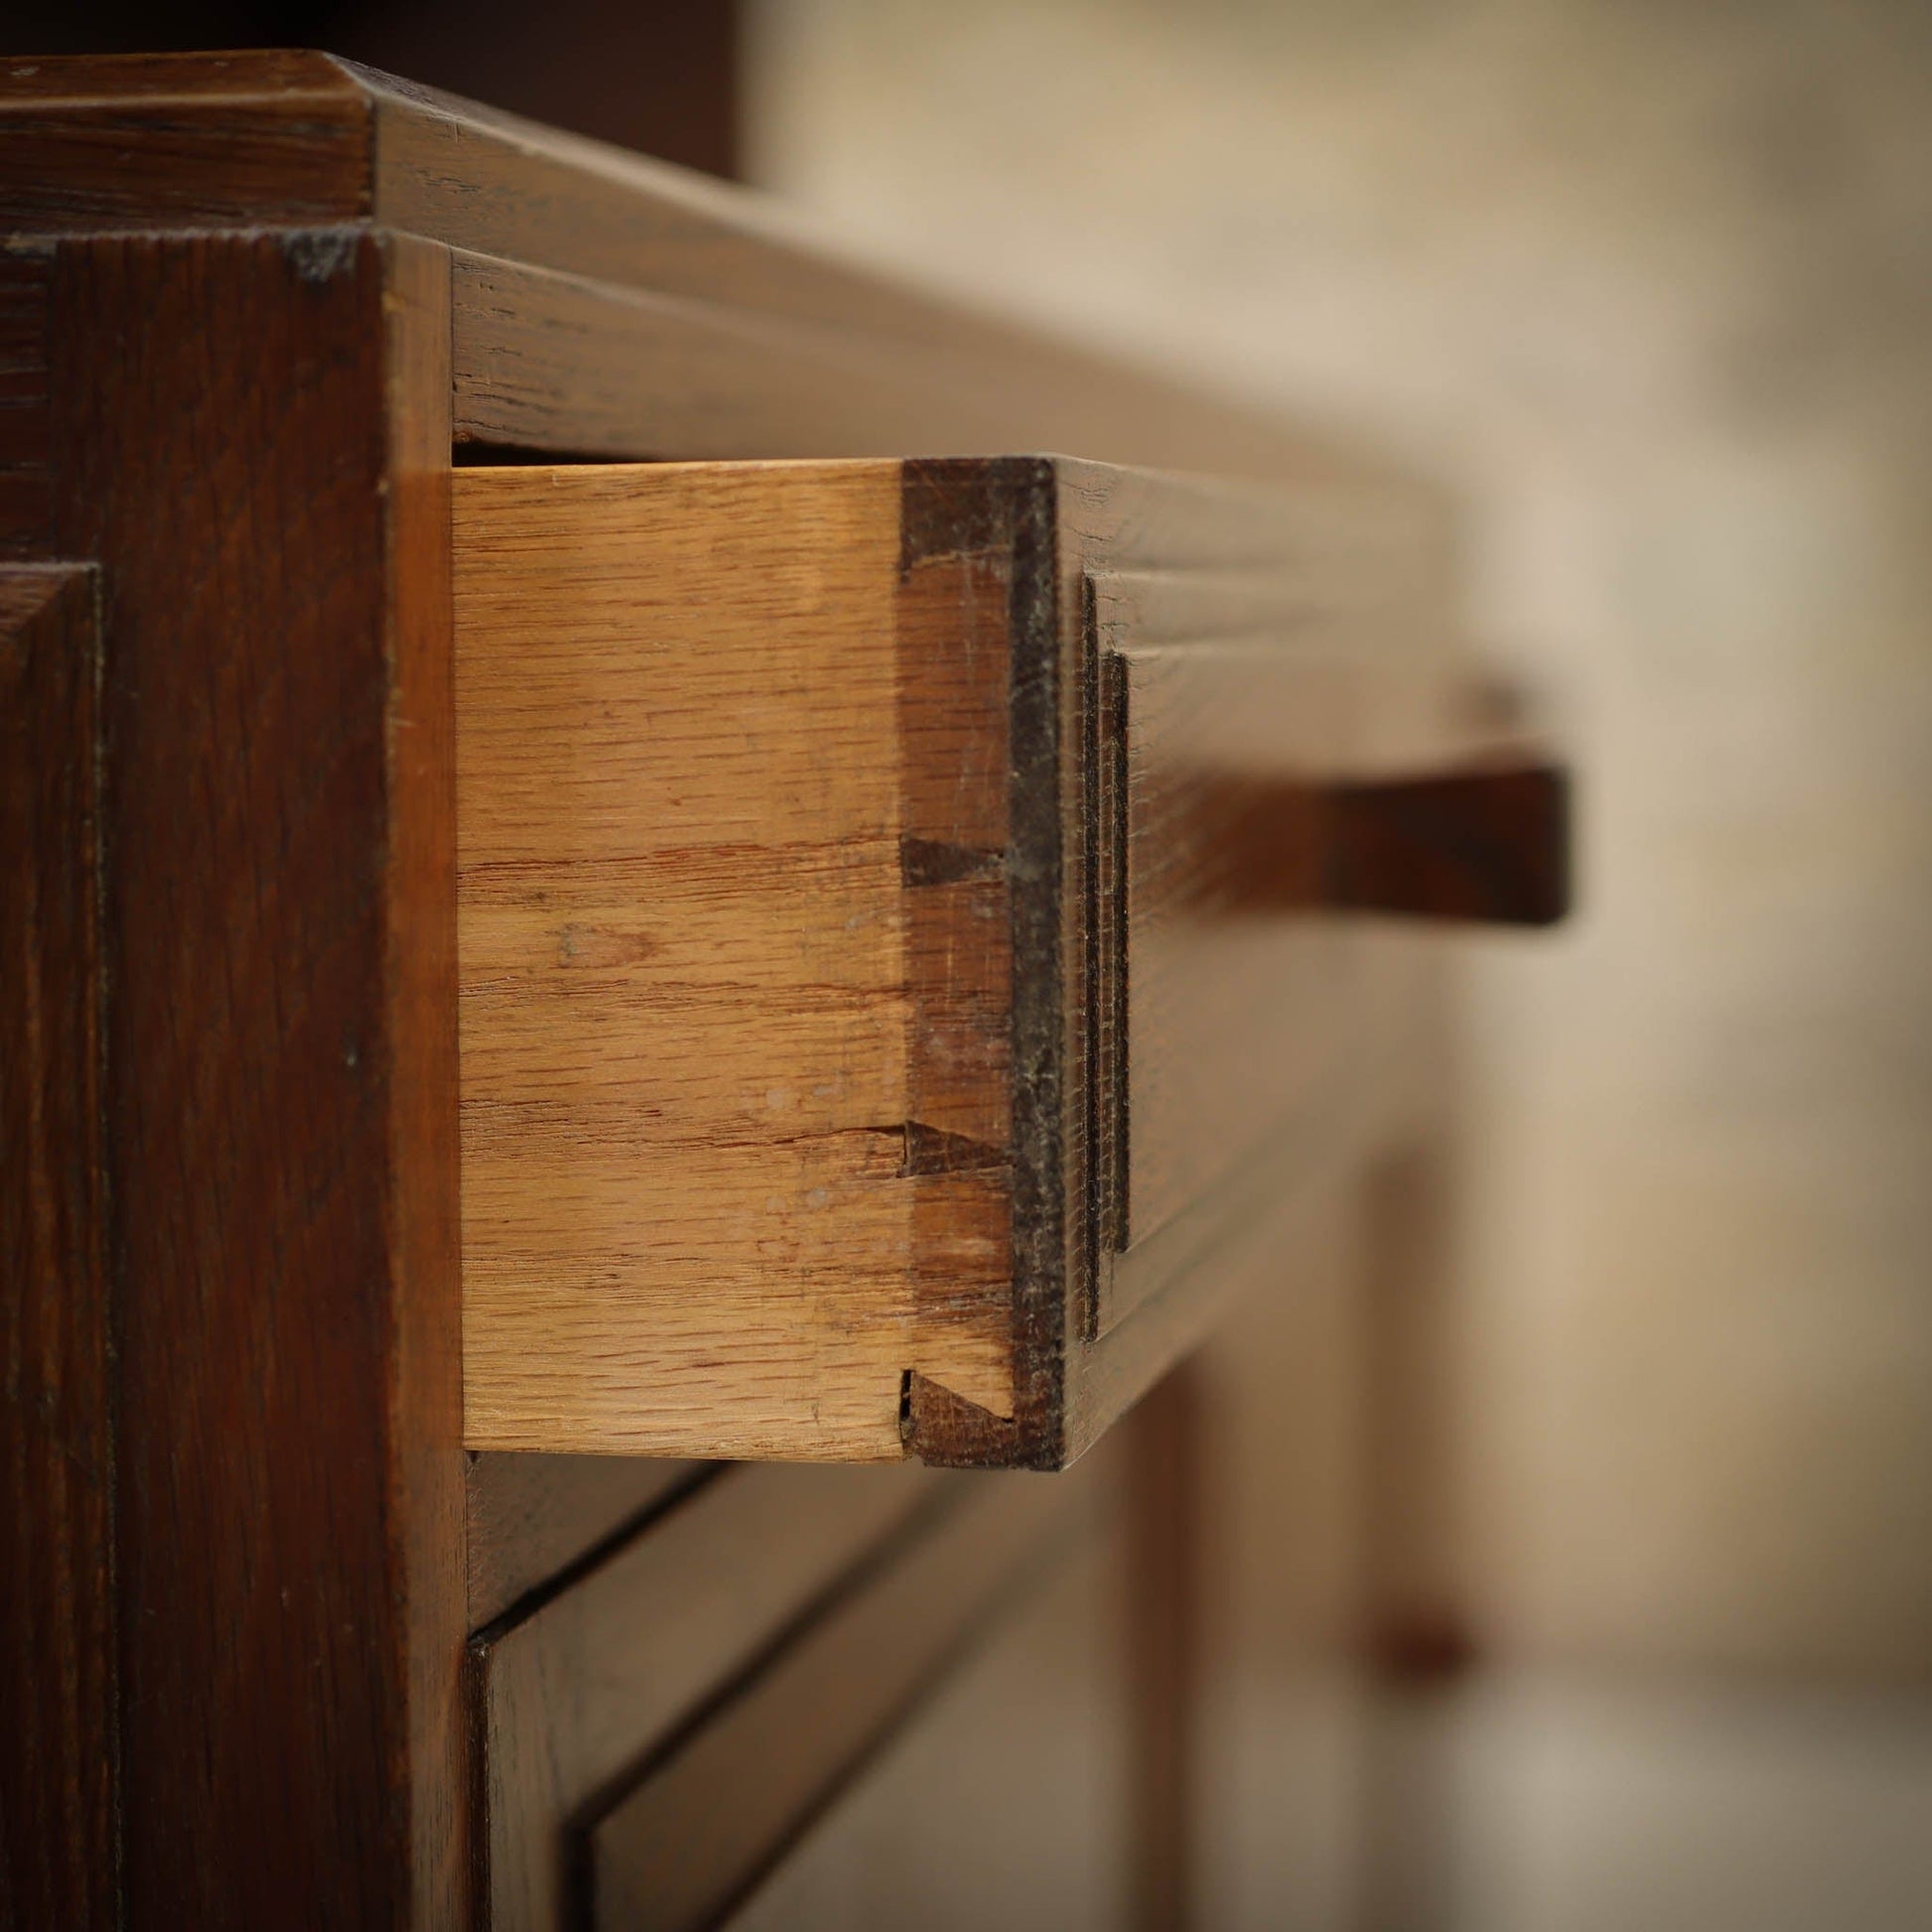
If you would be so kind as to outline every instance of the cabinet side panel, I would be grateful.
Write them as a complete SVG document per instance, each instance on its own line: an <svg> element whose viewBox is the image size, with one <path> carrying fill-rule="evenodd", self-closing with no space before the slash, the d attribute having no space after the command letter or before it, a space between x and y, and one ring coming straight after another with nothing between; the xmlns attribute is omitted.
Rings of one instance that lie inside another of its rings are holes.
<svg viewBox="0 0 1932 1932"><path fill-rule="evenodd" d="M118 1358L117 1528L126 1895L133 1922L392 1925L410 1921L423 1867L445 1872L455 1794L425 1790L416 1660L436 1637L435 1569L460 1616L461 1547L419 1517L412 1370L401 1358L452 1309L454 1271L424 1272L397 1216L434 1214L436 1128L397 1064L430 1018L396 983L391 925L424 831L390 755L405 715L395 671L384 258L373 238L341 231L62 241L52 281L58 543L99 561L103 622L105 1102Z"/></svg>

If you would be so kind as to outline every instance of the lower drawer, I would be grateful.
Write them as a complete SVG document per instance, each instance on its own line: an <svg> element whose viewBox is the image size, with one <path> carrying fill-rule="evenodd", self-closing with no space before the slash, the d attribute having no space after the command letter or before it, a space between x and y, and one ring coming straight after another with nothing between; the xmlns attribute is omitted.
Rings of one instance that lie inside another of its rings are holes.
<svg viewBox="0 0 1932 1932"><path fill-rule="evenodd" d="M1126 1885L1127 1722L1120 1576L1086 1549L1093 1527L1061 1518L1050 1538L1041 1535L1048 1498L988 1491L963 1499L953 1515L805 1632L646 1774L587 1835L584 1871L591 1923L633 1932L702 1932L746 1896L759 1895L745 1921L767 1926L1079 1924L1039 1909L1059 1891L1095 1902ZM1032 1849L1008 1829L1030 1802L1040 1802ZM1004 1890L1027 1909L977 1916ZM1041 1587L1044 1575L1068 1579L1061 1588Z"/></svg>
<svg viewBox="0 0 1932 1932"><path fill-rule="evenodd" d="M989 1927L1108 1932L1136 1921L1131 1683L1124 1627L1118 1528L1096 1525L1095 1533L1027 1582L882 1750L807 1824L726 1923L735 1932L983 1932ZM620 1811L600 1831L595 1848L599 1927L649 1925L650 1871L638 1821Z"/></svg>
<svg viewBox="0 0 1932 1932"><path fill-rule="evenodd" d="M1285 1191L1390 1126L1423 1022L1424 946L1364 912L1547 919L1562 909L1562 784L1516 707L1475 662L1444 646L1420 552L1391 512L1325 491L1273 497L1048 459L483 469L455 479L466 1433L473 1448L1055 1466L1069 1460L1194 1339Z"/></svg>
<svg viewBox="0 0 1932 1932"><path fill-rule="evenodd" d="M483 1800L481 1828L485 1922L500 1932L532 1932L584 1922L593 1898L601 1921L632 1927L706 1926L749 1889L1035 1574L1080 1545L1110 1493L1105 1456L1064 1484L991 1473L739 1466L686 1476L644 1521L524 1597L473 1639L471 1662ZM1077 1654L1093 1637L1075 1629L1066 1638Z"/></svg>

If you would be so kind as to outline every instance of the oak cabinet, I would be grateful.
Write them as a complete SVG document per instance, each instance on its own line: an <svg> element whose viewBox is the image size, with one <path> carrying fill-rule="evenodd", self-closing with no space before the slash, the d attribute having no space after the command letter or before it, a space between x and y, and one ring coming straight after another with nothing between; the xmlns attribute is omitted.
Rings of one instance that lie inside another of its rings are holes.
<svg viewBox="0 0 1932 1932"><path fill-rule="evenodd" d="M1460 641L1449 506L1389 465L862 269L756 199L309 54L0 61L0 1922L282 1926L779 1925L829 1898L887 1918L949 1869L961 1912L1027 1883L1097 1921L1179 1922L1188 1881L1199 1449L1183 1358L1251 1293L1293 1288L1296 1204L1443 1132L1440 972L1419 916L1548 920L1563 908L1563 784L1545 735ZM1027 1836L1013 1808L1046 1769L1063 1743L1079 1829ZM1046 1740L972 1685L1061 1685L1070 1730ZM954 1810L920 1787L958 1753Z"/></svg>

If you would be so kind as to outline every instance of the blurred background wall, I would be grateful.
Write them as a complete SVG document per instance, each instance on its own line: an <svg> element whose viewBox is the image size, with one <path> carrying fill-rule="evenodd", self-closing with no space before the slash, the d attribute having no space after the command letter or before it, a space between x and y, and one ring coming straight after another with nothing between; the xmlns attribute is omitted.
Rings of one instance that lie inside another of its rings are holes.
<svg viewBox="0 0 1932 1932"><path fill-rule="evenodd" d="M986 292L1284 408L1376 432L1466 492L1475 629L1554 685L1579 727L1586 779L1582 918L1548 943L1466 943L1473 1106L1453 1335L1461 1582L1488 1644L1514 1653L1925 1678L1932 1663L1932 8L1862 0L759 0L748 19L750 172L969 296Z"/></svg>

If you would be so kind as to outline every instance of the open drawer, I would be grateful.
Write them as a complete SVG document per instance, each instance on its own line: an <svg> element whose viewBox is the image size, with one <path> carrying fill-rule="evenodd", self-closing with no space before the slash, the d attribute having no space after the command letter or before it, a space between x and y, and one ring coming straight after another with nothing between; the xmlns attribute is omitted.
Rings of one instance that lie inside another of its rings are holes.
<svg viewBox="0 0 1932 1932"><path fill-rule="evenodd" d="M470 469L455 476L466 1433L473 1448L1061 1465L1193 1341L1222 1291L1269 1262L1272 1216L1305 1178L1394 1128L1428 958L1412 927L1364 911L1547 922L1565 906L1565 786L1517 702L1445 632L1427 546L1380 501L1324 488L1275 495L1034 458Z"/></svg>

